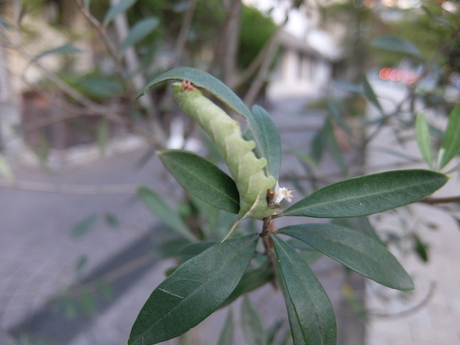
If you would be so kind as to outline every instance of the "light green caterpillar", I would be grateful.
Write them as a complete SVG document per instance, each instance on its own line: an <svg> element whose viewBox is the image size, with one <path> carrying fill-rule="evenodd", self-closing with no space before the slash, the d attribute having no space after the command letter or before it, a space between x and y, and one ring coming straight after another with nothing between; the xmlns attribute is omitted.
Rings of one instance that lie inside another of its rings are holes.
<svg viewBox="0 0 460 345"><path fill-rule="evenodd" d="M249 218L262 219L274 213L274 209L269 207L267 200L267 191L275 186L276 182L274 176L266 176L263 170L267 163L266 158L257 158L253 151L256 145L254 141L246 141L242 135L240 124L229 116L220 108L202 94L201 90L193 86L191 82L185 81L181 83L174 83L172 87L175 98L180 107L196 121L208 134L216 145L218 150L223 157L237 186L240 198L240 210L238 215L239 219Z"/></svg>

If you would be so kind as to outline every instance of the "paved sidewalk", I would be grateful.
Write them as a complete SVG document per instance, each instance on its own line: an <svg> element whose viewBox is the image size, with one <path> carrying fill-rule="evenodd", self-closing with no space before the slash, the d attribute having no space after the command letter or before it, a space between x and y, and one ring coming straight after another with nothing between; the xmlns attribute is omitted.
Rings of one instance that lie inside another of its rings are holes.
<svg viewBox="0 0 460 345"><path fill-rule="evenodd" d="M397 209L397 214L386 213L379 217L373 216L375 226L382 234L391 231L402 236L409 230L415 230L418 236L429 245L429 262L425 264L413 253L409 255L402 255L396 246L391 247L392 252L398 255L401 262L414 281L415 290L408 295L377 286L369 282L366 297L367 305L372 311L388 316L371 318L367 326L367 345L447 345L460 344L460 259L460 230L453 218L439 208L422 204L416 204L406 208ZM408 140L402 145L397 140L391 130L384 130L373 141L367 152L367 167L371 173L384 164L406 164L400 168L428 168L423 164L409 164L400 157L383 152L381 148L389 148L401 154L422 158L414 140ZM377 94L382 96L383 106L390 106L384 100L398 99L404 96L404 92L399 92L395 85L375 85ZM460 181L458 172L451 176L450 182L435 194L436 197L460 195ZM429 120L445 126L445 116L431 116ZM386 301L379 298L380 294L396 297Z"/></svg>

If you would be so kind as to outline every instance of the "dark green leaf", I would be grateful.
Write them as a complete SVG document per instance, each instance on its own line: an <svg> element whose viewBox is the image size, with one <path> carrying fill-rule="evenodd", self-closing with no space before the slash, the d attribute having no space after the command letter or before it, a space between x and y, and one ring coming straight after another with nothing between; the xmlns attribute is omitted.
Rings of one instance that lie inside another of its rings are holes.
<svg viewBox="0 0 460 345"><path fill-rule="evenodd" d="M71 237L74 238L78 238L86 234L92 229L95 224L98 217L96 214L94 214L87 217L78 223L74 226L71 232Z"/></svg>
<svg viewBox="0 0 460 345"><path fill-rule="evenodd" d="M67 44L62 46L55 48L47 50L39 54L32 59L31 64L44 57L48 55L57 54L73 54L82 52L82 51L71 44Z"/></svg>
<svg viewBox="0 0 460 345"><path fill-rule="evenodd" d="M341 110L344 106L342 102L340 101L335 100L331 99L327 99L327 104L328 113L330 117L339 127L345 131L345 132L349 137L352 136L352 131L350 127L347 122L348 121L345 121L343 116Z"/></svg>
<svg viewBox="0 0 460 345"><path fill-rule="evenodd" d="M255 105L252 109L252 113L258 127L252 128L252 131L246 131L245 136L246 139L254 141L261 144L261 146L257 146L254 150L259 158L263 157L267 159L267 165L265 168L267 175L272 175L277 181L279 178L281 163L281 139L278 130L271 117L262 107ZM258 136L254 139L253 135Z"/></svg>
<svg viewBox="0 0 460 345"><path fill-rule="evenodd" d="M121 46L121 51L125 51L129 47L137 43L148 35L158 27L159 21L156 17L149 17L144 19L137 22L131 29L128 35L123 42Z"/></svg>
<svg viewBox="0 0 460 345"><path fill-rule="evenodd" d="M256 308L247 296L248 295L244 295L243 300L241 307L241 319L243 331L247 344L248 345L266 345L267 334L262 322L262 320L260 315Z"/></svg>
<svg viewBox="0 0 460 345"><path fill-rule="evenodd" d="M251 268L246 271L237 286L231 294L222 305L221 307L228 305L235 301L236 299L242 295L250 292L259 288L272 281L273 277L273 271L269 268L264 266L264 267L255 268Z"/></svg>
<svg viewBox="0 0 460 345"><path fill-rule="evenodd" d="M325 140L324 129L322 129L316 133L312 141L311 148L311 157L317 162L315 163L319 163L322 157L323 153L324 144Z"/></svg>
<svg viewBox="0 0 460 345"><path fill-rule="evenodd" d="M82 273L82 272L88 261L88 256L84 254L79 256L76 262L75 267L76 274L80 276Z"/></svg>
<svg viewBox="0 0 460 345"><path fill-rule="evenodd" d="M182 150L164 150L158 154L163 163L180 184L191 193L198 198L215 207L234 214L239 213L239 194L235 182L226 174L211 162L193 153Z"/></svg>
<svg viewBox="0 0 460 345"><path fill-rule="evenodd" d="M446 131L444 137L444 141L443 145L444 153L442 157L439 169L441 169L449 163L453 157L459 153L460 149L460 104L457 104L449 115L449 119Z"/></svg>
<svg viewBox="0 0 460 345"><path fill-rule="evenodd" d="M279 270L279 278L285 298L294 345L336 345L337 333L336 323L333 308L327 295L317 278L306 263L290 245L276 236L272 236Z"/></svg>
<svg viewBox="0 0 460 345"><path fill-rule="evenodd" d="M368 81L366 77L364 77L363 80L363 86L364 94L367 100L377 108L381 112L382 112L382 108L378 100L372 87Z"/></svg>
<svg viewBox="0 0 460 345"><path fill-rule="evenodd" d="M93 97L107 98L114 97L122 95L123 91L123 87L121 83L117 80L111 77L99 76L89 76L82 79L78 82L79 86L81 87L88 93Z"/></svg>
<svg viewBox="0 0 460 345"><path fill-rule="evenodd" d="M393 36L385 36L376 39L372 41L371 46L389 51L391 51L405 54L420 58L422 55L416 46L411 42L399 37Z"/></svg>
<svg viewBox="0 0 460 345"><path fill-rule="evenodd" d="M181 249L179 253L180 255L180 262L184 262L201 253L208 248L216 243L215 241L200 241L200 242L188 244Z"/></svg>
<svg viewBox="0 0 460 345"><path fill-rule="evenodd" d="M134 324L128 341L128 345L145 345L154 344L174 338L184 333L202 321L216 310L232 292L243 275L254 254L258 239L257 235L253 234L235 238L214 245L199 255L189 260L182 265L170 276L166 279L154 290L141 310Z"/></svg>
<svg viewBox="0 0 460 345"><path fill-rule="evenodd" d="M148 209L162 222L166 225L174 230L185 238L191 241L196 241L196 237L194 236L175 210L160 196L152 190L142 186L138 188L138 194L140 198Z"/></svg>
<svg viewBox="0 0 460 345"><path fill-rule="evenodd" d="M118 219L114 214L110 213L106 213L105 216L105 220L107 224L111 227L115 229L115 228L119 228L120 224L119 220Z"/></svg>
<svg viewBox="0 0 460 345"><path fill-rule="evenodd" d="M127 10L136 3L137 0L121 0L121 1L116 4L116 5L112 6L106 14L103 21L103 25L107 25L117 16L123 12Z"/></svg>
<svg viewBox="0 0 460 345"><path fill-rule="evenodd" d="M317 224L304 224L284 227L278 230L278 233L284 234L305 242L326 255L342 263L353 270L381 284L395 289L404 290L409 290L414 288L413 283L410 277L392 254L378 241L360 232L338 225L326 223L321 223Z"/></svg>
<svg viewBox="0 0 460 345"><path fill-rule="evenodd" d="M145 94L149 89L158 84L170 80L185 80L190 81L195 85L210 92L237 113L245 117L248 123L248 128L252 133L253 140L256 142L256 147L262 147L265 145L260 141L261 137L253 133L259 133L257 132L258 125L253 115L244 103L234 92L218 79L203 71L188 67L180 67L168 71L162 74L151 81L148 84L141 92L138 96L138 98Z"/></svg>
<svg viewBox="0 0 460 345"><path fill-rule="evenodd" d="M428 251L429 249L429 245L421 240L420 237L415 234L413 234L414 246L415 253L418 255L421 260L425 263L429 261Z"/></svg>
<svg viewBox="0 0 460 345"><path fill-rule="evenodd" d="M416 121L416 140L419 148L425 161L430 168L432 165L431 147L430 142L429 127L424 113L420 112L417 116Z"/></svg>
<svg viewBox="0 0 460 345"><path fill-rule="evenodd" d="M345 180L324 187L296 203L283 212L283 216L302 216L323 218L359 217L385 211L421 200L442 187L449 180L446 175L432 171L416 169L412 170L403 170L391 171L358 177Z"/></svg>
<svg viewBox="0 0 460 345"><path fill-rule="evenodd" d="M354 218L348 219L346 219L352 223L356 223L352 225L354 226L347 226L357 230L358 230L367 235L382 243L381 239L380 238L375 229L370 222L368 217L357 217L359 218Z"/></svg>
<svg viewBox="0 0 460 345"><path fill-rule="evenodd" d="M341 152L335 136L334 129L330 117L326 121L324 129L324 137L328 148L331 155L343 174L346 175L347 167L343 159L342 152Z"/></svg>
<svg viewBox="0 0 460 345"><path fill-rule="evenodd" d="M233 345L234 343L234 333L233 314L230 308L228 312L227 317L220 335L218 340L217 345Z"/></svg>

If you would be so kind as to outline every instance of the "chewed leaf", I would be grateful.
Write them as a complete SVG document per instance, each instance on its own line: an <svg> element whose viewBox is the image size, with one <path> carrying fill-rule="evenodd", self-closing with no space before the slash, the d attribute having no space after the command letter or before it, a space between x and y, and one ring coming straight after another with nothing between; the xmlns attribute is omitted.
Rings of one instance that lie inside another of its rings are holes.
<svg viewBox="0 0 460 345"><path fill-rule="evenodd" d="M227 165L238 190L239 198L239 210L238 215L240 219L247 218L261 219L274 213L267 203L267 190L275 186L275 180L273 176L265 174L264 169L267 163L266 158L258 158L253 151L256 145L254 141L248 141L243 138L239 122L233 119L222 109L203 95L202 91L189 81L172 84L173 94L179 106L203 128L209 136Z"/></svg>
<svg viewBox="0 0 460 345"><path fill-rule="evenodd" d="M237 113L245 117L248 125L248 129L252 132L251 136L255 142L257 147L264 147L261 136L259 134L259 126L254 116L244 103L234 92L218 79L203 71L189 67L180 67L168 71L150 81L139 94L138 98L145 94L149 89L156 85L169 80L188 80L196 86L209 92L215 96ZM269 159L265 155L264 158Z"/></svg>

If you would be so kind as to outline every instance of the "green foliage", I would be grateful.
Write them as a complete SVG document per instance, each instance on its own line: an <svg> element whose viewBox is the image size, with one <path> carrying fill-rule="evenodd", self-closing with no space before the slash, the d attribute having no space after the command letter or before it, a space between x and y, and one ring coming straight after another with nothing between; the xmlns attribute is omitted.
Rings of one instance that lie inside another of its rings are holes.
<svg viewBox="0 0 460 345"><path fill-rule="evenodd" d="M258 10L251 6L243 6L242 9L239 48L238 54L239 58L238 62L241 68L247 68L256 56L276 30L276 26L272 19L264 15Z"/></svg>
<svg viewBox="0 0 460 345"><path fill-rule="evenodd" d="M138 194L140 198L144 203L149 210L160 220L171 229L190 241L196 241L196 237L194 236L174 209L160 196L152 190L151 190L146 187L138 187Z"/></svg>
<svg viewBox="0 0 460 345"><path fill-rule="evenodd" d="M318 223L316 224L304 224L285 227L278 230L277 233L287 235L298 239L336 260L353 270L381 284L395 289L404 290L412 290L414 286L411 279L391 253L378 241L369 236L354 230L341 226L325 223Z"/></svg>
<svg viewBox="0 0 460 345"><path fill-rule="evenodd" d="M225 241L214 245L199 255L187 261L155 289L140 312L134 324L128 341L129 345L148 344L153 344L171 339L184 333L202 321L219 307L231 293L243 275L253 256L257 242L257 236L253 234Z"/></svg>
<svg viewBox="0 0 460 345"><path fill-rule="evenodd" d="M335 345L337 337L337 327L332 306L326 293L317 278L299 254L287 243L276 236L272 236L276 255L279 272L279 279L285 298L294 345L311 344Z"/></svg>
<svg viewBox="0 0 460 345"><path fill-rule="evenodd" d="M234 214L239 213L239 195L234 181L226 174L211 162L195 154L182 150L166 150L158 153L162 161L166 167L181 185L191 193L212 206Z"/></svg>
<svg viewBox="0 0 460 345"><path fill-rule="evenodd" d="M443 153L440 164L439 168L441 169L449 163L455 155L457 155L460 151L460 104L457 104L450 114L448 123L447 128L445 132L443 144Z"/></svg>
<svg viewBox="0 0 460 345"><path fill-rule="evenodd" d="M431 167L433 162L432 161L431 149L428 124L426 120L425 114L422 112L417 115L416 122L416 138L418 146L426 163Z"/></svg>
<svg viewBox="0 0 460 345"><path fill-rule="evenodd" d="M326 218L357 217L373 214L412 203L430 195L444 185L448 179L447 175L427 170L398 170L357 177L331 184L313 193L291 206L281 213L285 216L296 216Z"/></svg>
<svg viewBox="0 0 460 345"><path fill-rule="evenodd" d="M325 186L277 214L273 217L291 216L329 218L339 218L340 223L357 229L329 223L292 225L270 234L267 227L280 204L263 217L264 227L261 235L266 251L275 256L262 257L255 253L258 238L251 227L248 235L242 235L217 243L208 240L187 245L180 251L181 265L155 289L141 311L132 329L129 344L152 344L170 339L184 333L220 307L227 306L240 296L244 296L242 308L243 329L248 344L268 344L269 334L262 324L259 314L245 294L276 279L282 287L294 344L336 345L337 328L331 304L323 288L309 267L308 262L315 260L323 253L353 270L383 285L400 290L411 290L414 286L410 277L396 259L381 242L367 218L346 219L378 213L418 201L428 196L443 186L449 178L444 174L427 170L398 170L347 179ZM268 162L265 171L279 178L281 159L281 147L278 131L267 112L256 105L250 112L237 96L218 80L198 70L182 67L164 73L149 83L140 95L145 94L151 87L168 80L181 80L185 82L173 84L173 89L180 106L208 132L231 172L235 163L241 170L229 177L210 161L183 150L167 150L159 153L160 158L179 183L193 195L209 204L231 213L236 213L242 204L242 199L237 197L241 182L241 176L257 176L261 168L253 169L258 163L257 158L243 163L239 156L229 158L228 147L240 147L252 142L250 151ZM173 218L182 235L188 233L183 222L173 215L174 211L162 201L160 196L141 186L140 195L152 211L167 225ZM329 102L329 115L319 141L327 143L331 151L337 150L337 161L346 167L332 132L332 119L340 124L345 131L352 132L341 120L340 108L336 103ZM209 92L247 120L246 141L241 138L241 132L230 128L233 124L227 114L203 95L201 89ZM457 152L458 145L455 137L457 113L455 109L446 134L445 151ZM267 205L272 205L269 198L278 198L281 190L278 186L267 192L267 186L255 184ZM368 101L384 112L366 79L361 90ZM423 243L415 238L416 250L422 258L426 257ZM427 141L426 123L418 124L421 141ZM230 313L221 334L227 334L233 326ZM288 243L279 238L278 234L293 237ZM230 228L230 234L241 219ZM221 335L219 343L227 343ZM277 275L273 270L273 265L277 265ZM242 142L234 141L237 135ZM176 94L189 92L184 96Z"/></svg>

